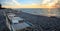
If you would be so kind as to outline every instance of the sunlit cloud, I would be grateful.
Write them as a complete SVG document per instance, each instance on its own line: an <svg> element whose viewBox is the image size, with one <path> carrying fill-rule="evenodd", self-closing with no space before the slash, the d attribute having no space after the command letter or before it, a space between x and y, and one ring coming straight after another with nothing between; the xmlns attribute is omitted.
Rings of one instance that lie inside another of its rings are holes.
<svg viewBox="0 0 60 31"><path fill-rule="evenodd" d="M57 0L44 0L42 4L48 5L51 6L57 3L59 1Z"/></svg>

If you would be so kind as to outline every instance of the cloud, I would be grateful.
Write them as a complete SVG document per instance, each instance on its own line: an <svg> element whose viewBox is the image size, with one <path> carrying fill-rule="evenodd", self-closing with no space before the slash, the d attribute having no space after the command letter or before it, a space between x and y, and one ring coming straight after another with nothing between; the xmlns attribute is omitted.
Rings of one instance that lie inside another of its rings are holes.
<svg viewBox="0 0 60 31"><path fill-rule="evenodd" d="M16 1L17 0L12 0L14 4L15 2L16 5L20 5L21 4Z"/></svg>
<svg viewBox="0 0 60 31"><path fill-rule="evenodd" d="M3 6L4 5L8 7L28 7L26 6L30 7L28 6L33 7L40 7L42 4L43 6L42 7L46 7L44 5L52 5L56 3L57 3L58 0L8 0L10 1L6 0L6 2L3 2Z"/></svg>
<svg viewBox="0 0 60 31"><path fill-rule="evenodd" d="M58 2L58 0L44 0L42 4L48 5L52 5Z"/></svg>
<svg viewBox="0 0 60 31"><path fill-rule="evenodd" d="M14 6L18 5L19 7L20 3L19 3L15 0L4 0L6 1L2 1L2 5L5 6Z"/></svg>

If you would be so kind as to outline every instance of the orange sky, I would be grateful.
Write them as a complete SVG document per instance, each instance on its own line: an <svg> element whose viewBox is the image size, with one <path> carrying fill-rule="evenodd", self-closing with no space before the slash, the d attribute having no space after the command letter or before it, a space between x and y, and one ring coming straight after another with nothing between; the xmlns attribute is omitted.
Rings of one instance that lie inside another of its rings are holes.
<svg viewBox="0 0 60 31"><path fill-rule="evenodd" d="M56 8L58 6L54 5L50 6L46 5L48 6L44 5L27 5L25 6L4 6L2 7L9 8Z"/></svg>

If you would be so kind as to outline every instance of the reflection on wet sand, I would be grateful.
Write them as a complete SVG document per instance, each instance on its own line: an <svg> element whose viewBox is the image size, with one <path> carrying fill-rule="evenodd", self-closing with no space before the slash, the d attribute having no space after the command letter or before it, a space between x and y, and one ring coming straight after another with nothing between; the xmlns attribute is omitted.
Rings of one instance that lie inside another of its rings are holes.
<svg viewBox="0 0 60 31"><path fill-rule="evenodd" d="M48 10L48 16L60 16L60 10L57 9L59 8L52 8Z"/></svg>

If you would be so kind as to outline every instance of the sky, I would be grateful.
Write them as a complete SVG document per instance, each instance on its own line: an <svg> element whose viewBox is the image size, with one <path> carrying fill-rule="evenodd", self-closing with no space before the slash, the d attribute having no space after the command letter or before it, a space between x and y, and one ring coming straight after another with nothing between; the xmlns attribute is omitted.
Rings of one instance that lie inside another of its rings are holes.
<svg viewBox="0 0 60 31"><path fill-rule="evenodd" d="M57 0L0 0L0 4L1 3L3 7L10 8L38 8L50 6L55 4L56 2L57 4Z"/></svg>

